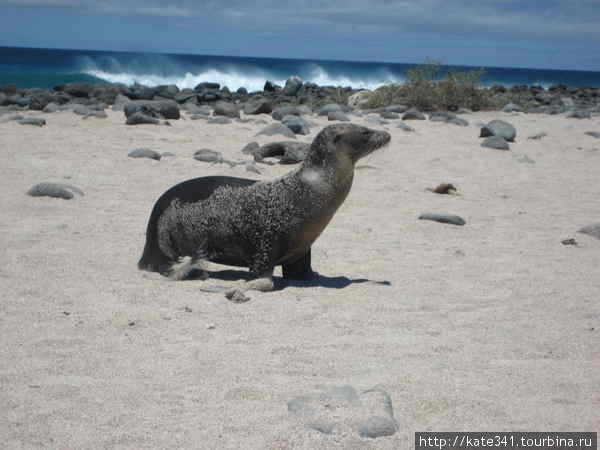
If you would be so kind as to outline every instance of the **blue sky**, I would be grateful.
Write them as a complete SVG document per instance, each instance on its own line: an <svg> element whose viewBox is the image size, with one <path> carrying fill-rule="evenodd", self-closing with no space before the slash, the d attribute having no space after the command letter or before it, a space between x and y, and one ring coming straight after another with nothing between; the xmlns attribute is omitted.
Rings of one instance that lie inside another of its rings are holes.
<svg viewBox="0 0 600 450"><path fill-rule="evenodd" d="M245 56L335 59L418 63L430 58L449 64L591 70L600 70L600 0L255 0L183 0L175 1L135 0L0 0L0 46L16 46L164 52Z"/></svg>

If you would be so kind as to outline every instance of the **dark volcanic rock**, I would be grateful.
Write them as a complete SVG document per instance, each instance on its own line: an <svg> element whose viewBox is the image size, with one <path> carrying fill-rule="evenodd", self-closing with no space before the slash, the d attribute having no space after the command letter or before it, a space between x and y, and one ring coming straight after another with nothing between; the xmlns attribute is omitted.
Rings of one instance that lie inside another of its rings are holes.
<svg viewBox="0 0 600 450"><path fill-rule="evenodd" d="M328 116L329 113L334 112L343 112L343 111L342 107L338 104L333 103L325 105L318 110L317 113L320 116Z"/></svg>
<svg viewBox="0 0 600 450"><path fill-rule="evenodd" d="M544 132L541 132L536 134L528 136L527 139L530 140L538 140L542 139L542 138L547 136L548 135Z"/></svg>
<svg viewBox="0 0 600 450"><path fill-rule="evenodd" d="M127 117L126 124L128 125L151 124L159 125L159 121L157 118L150 116L142 112L135 112Z"/></svg>
<svg viewBox="0 0 600 450"><path fill-rule="evenodd" d="M69 83L69 84L58 86L53 89L60 92L64 92L69 95L75 97L89 97L94 87L93 85L82 83Z"/></svg>
<svg viewBox="0 0 600 450"><path fill-rule="evenodd" d="M222 153L208 149L200 149L194 153L193 158L199 161L204 162L212 162L210 163L222 161L223 159Z"/></svg>
<svg viewBox="0 0 600 450"><path fill-rule="evenodd" d="M207 105L199 106L197 104L193 103L189 102L191 103L185 103L182 105L182 109L187 110L190 114L197 115L205 116L207 117L211 115L212 111L212 109L208 106Z"/></svg>
<svg viewBox="0 0 600 450"><path fill-rule="evenodd" d="M381 112L380 115L383 119L388 119L392 120L396 119L400 119L400 117L399 113L393 112L389 111L391 112L383 111L385 112Z"/></svg>
<svg viewBox="0 0 600 450"><path fill-rule="evenodd" d="M593 131L589 131L584 133L587 135L596 138L600 138L600 132Z"/></svg>
<svg viewBox="0 0 600 450"><path fill-rule="evenodd" d="M51 102L46 105L43 110L44 113L53 113L59 111L60 109L59 105L58 105L55 103Z"/></svg>
<svg viewBox="0 0 600 450"><path fill-rule="evenodd" d="M481 146L483 147L501 150L509 150L509 144L500 136L490 136L482 141Z"/></svg>
<svg viewBox="0 0 600 450"><path fill-rule="evenodd" d="M87 115L83 116L83 119L87 119L91 117L98 118L102 118L104 119L108 117L107 113L103 110L98 111L96 110L90 110L90 111Z"/></svg>
<svg viewBox="0 0 600 450"><path fill-rule="evenodd" d="M214 116L223 116L233 118L240 118L240 112L237 106L233 104L225 102L219 101L214 105Z"/></svg>
<svg viewBox="0 0 600 450"><path fill-rule="evenodd" d="M465 220L459 216L455 215L445 214L430 213L419 216L418 220L427 220L434 221L447 224L451 224L461 226L466 224Z"/></svg>
<svg viewBox="0 0 600 450"><path fill-rule="evenodd" d="M28 107L31 101L31 97L23 96L19 94L15 94L15 95L10 96L5 99L3 106L10 105L17 105L23 107Z"/></svg>
<svg viewBox="0 0 600 450"><path fill-rule="evenodd" d="M282 118L281 123L286 126L296 134L306 135L310 134L310 130L308 122L299 116L289 115Z"/></svg>
<svg viewBox="0 0 600 450"><path fill-rule="evenodd" d="M292 77L286 81L286 83L282 91L282 95L291 96L295 96L300 89L302 87L303 83L301 79L297 77Z"/></svg>
<svg viewBox="0 0 600 450"><path fill-rule="evenodd" d="M140 85L136 83L131 89L129 95L132 100L153 100L156 93L156 89Z"/></svg>
<svg viewBox="0 0 600 450"><path fill-rule="evenodd" d="M404 105L396 104L398 105L392 105L381 108L381 112L391 112L400 114L405 112L409 109L408 106Z"/></svg>
<svg viewBox="0 0 600 450"><path fill-rule="evenodd" d="M342 112L340 111L332 111L327 114L327 116L329 121L342 121L346 122L351 120Z"/></svg>
<svg viewBox="0 0 600 450"><path fill-rule="evenodd" d="M435 112L429 115L429 121L435 121L444 122L460 126L468 126L469 122L464 119L458 117L455 113L445 111Z"/></svg>
<svg viewBox="0 0 600 450"><path fill-rule="evenodd" d="M174 100L176 96L180 91L178 87L175 85L161 85L156 88L156 96L168 99Z"/></svg>
<svg viewBox="0 0 600 450"><path fill-rule="evenodd" d="M258 142L251 142L242 148L241 153L254 155L255 154L260 150L260 146Z"/></svg>
<svg viewBox="0 0 600 450"><path fill-rule="evenodd" d="M194 89L195 91L208 90L219 90L220 88L220 84L215 82L202 82L197 85L196 85Z"/></svg>
<svg viewBox="0 0 600 450"><path fill-rule="evenodd" d="M8 96L14 95L17 93L18 89L16 85L17 84L9 84L3 87L0 87L0 92L1 92Z"/></svg>
<svg viewBox="0 0 600 450"><path fill-rule="evenodd" d="M25 118L18 120L18 123L22 125L32 125L40 127L46 125L46 120L42 118L26 117Z"/></svg>
<svg viewBox="0 0 600 450"><path fill-rule="evenodd" d="M261 147L258 153L254 153L258 161L268 157L273 157L279 159L280 164L295 164L303 161L307 154L310 148L310 144L300 142L288 141L284 141L280 142L276 142L267 144Z"/></svg>
<svg viewBox="0 0 600 450"><path fill-rule="evenodd" d="M52 101L53 97L49 92L41 89L39 89L30 93L30 98L29 109L34 110L42 110Z"/></svg>
<svg viewBox="0 0 600 450"><path fill-rule="evenodd" d="M358 430L359 435L364 438L375 438L394 435L397 430L397 424L391 417L372 416L359 425Z"/></svg>
<svg viewBox="0 0 600 450"><path fill-rule="evenodd" d="M514 142L517 133L515 128L510 124L504 121L500 120L492 120L487 124L482 127L480 133L480 137L498 136L509 142Z"/></svg>
<svg viewBox="0 0 600 450"><path fill-rule="evenodd" d="M453 124L459 126L463 126L465 127L469 125L469 122L466 120L462 118L457 117L447 121L447 123Z"/></svg>
<svg viewBox="0 0 600 450"><path fill-rule="evenodd" d="M124 107L124 112L126 117L129 118L132 114L141 113L149 117L169 119L180 119L180 109L176 102L172 100L137 100L127 103Z"/></svg>
<svg viewBox="0 0 600 450"><path fill-rule="evenodd" d="M26 117L20 114L12 114L1 118L0 122L2 123L12 121L17 121L22 120Z"/></svg>
<svg viewBox="0 0 600 450"><path fill-rule="evenodd" d="M257 99L255 100L251 100L244 105L244 113L248 115L263 114L269 114L273 111L273 107L270 101L263 99Z"/></svg>
<svg viewBox="0 0 600 450"><path fill-rule="evenodd" d="M516 112L523 112L523 109L519 106L513 103L507 103L502 109L502 111L507 113Z"/></svg>
<svg viewBox="0 0 600 450"><path fill-rule="evenodd" d="M411 127L402 122L399 122L397 126L397 127L402 129L404 131L409 132L413 132L415 131L414 128Z"/></svg>
<svg viewBox="0 0 600 450"><path fill-rule="evenodd" d="M285 106L283 107L279 107L273 110L272 114L272 118L276 120L282 120L284 116L293 115L300 116L305 114L309 114L311 112L304 107L292 106Z"/></svg>
<svg viewBox="0 0 600 450"><path fill-rule="evenodd" d="M266 127L255 135L264 135L271 136L279 134L291 138L295 138L295 134L286 126L277 122Z"/></svg>
<svg viewBox="0 0 600 450"><path fill-rule="evenodd" d="M134 158L146 158L153 159L158 161L161 159L162 155L159 153L153 150L146 148L140 148L132 150L128 154L128 156Z"/></svg>
<svg viewBox="0 0 600 450"><path fill-rule="evenodd" d="M195 91L191 89L184 89L174 95L174 100L178 103L185 103L191 100L196 100L197 98L198 93Z"/></svg>
<svg viewBox="0 0 600 450"><path fill-rule="evenodd" d="M281 90L281 87L268 80L265 83L263 90L266 92L276 92Z"/></svg>
<svg viewBox="0 0 600 450"><path fill-rule="evenodd" d="M232 123L232 119L228 117L215 117L207 120L207 123L210 124L219 124L221 125L228 124Z"/></svg>
<svg viewBox="0 0 600 450"><path fill-rule="evenodd" d="M582 110L573 110L575 111L570 111L566 116L567 118L586 119L590 119L591 117L591 113L590 111Z"/></svg>
<svg viewBox="0 0 600 450"><path fill-rule="evenodd" d="M413 108L412 108L407 111L406 111L402 117L402 120L425 120L426 118L424 114L417 110Z"/></svg>
<svg viewBox="0 0 600 450"><path fill-rule="evenodd" d="M45 196L66 199L66 200L71 199L76 195L84 196L84 194L82 190L77 187L67 184L46 182L34 185L27 193L29 195L35 197L40 197Z"/></svg>
<svg viewBox="0 0 600 450"><path fill-rule="evenodd" d="M78 115L85 116L91 113L93 111L85 105L77 105L72 109L73 113L74 113Z"/></svg>

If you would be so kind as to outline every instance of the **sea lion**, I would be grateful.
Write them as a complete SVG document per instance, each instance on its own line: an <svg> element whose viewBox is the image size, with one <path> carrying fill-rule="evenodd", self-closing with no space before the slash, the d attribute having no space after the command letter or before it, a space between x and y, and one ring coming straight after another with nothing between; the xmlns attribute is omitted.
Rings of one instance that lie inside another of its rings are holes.
<svg viewBox="0 0 600 450"><path fill-rule="evenodd" d="M166 191L155 204L148 222L144 252L137 266L141 269L159 272L174 279L185 279L194 268L203 271L203 262L208 261L232 266L249 267L252 278L239 289L229 291L226 295L230 298L236 291L240 293L250 289L268 291L273 289L272 274L275 266L282 265L284 278L306 279L313 275L311 264L311 246L324 229L346 197L352 185L355 162L390 142L389 133L351 124L337 124L325 127L315 138L305 159L300 167L281 177L270 181L260 181L231 177L201 177L182 182Z"/></svg>

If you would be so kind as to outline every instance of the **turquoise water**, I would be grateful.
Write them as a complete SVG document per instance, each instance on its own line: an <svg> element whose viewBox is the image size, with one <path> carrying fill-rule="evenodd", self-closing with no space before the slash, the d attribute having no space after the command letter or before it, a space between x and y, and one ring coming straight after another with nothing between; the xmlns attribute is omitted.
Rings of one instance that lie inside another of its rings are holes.
<svg viewBox="0 0 600 450"><path fill-rule="evenodd" d="M0 87L13 83L20 88L42 87L51 88L56 85L72 82L101 83L105 82L131 84L136 82L150 86L166 84L174 84L181 88L192 88L202 81L214 81L233 90L243 86L251 91L262 89L267 79L281 85L291 76L298 76L305 81L315 82L319 85L344 86L373 89L384 84L404 82L406 70L415 65L390 63L287 59L143 53L21 48L0 47ZM485 67L484 85L501 84L506 86L538 84L547 87L557 84L563 84L573 87L591 86L600 88L600 72ZM448 66L445 70L467 70L480 67Z"/></svg>

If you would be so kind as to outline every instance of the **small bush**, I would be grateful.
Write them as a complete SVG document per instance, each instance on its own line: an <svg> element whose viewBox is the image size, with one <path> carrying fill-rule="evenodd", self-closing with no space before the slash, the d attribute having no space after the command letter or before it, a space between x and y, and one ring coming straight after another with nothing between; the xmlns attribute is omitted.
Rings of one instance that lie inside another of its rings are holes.
<svg viewBox="0 0 600 450"><path fill-rule="evenodd" d="M405 83L386 86L377 89L367 107L376 108L401 103L411 107L415 107L422 111L441 110L456 110L463 107L475 110L480 110L496 106L492 101L493 94L488 90L481 87L481 78L485 73L484 69L480 69L464 72L449 72L441 77L441 63L433 60L427 60L423 65L412 68L407 71L407 79Z"/></svg>
<svg viewBox="0 0 600 450"><path fill-rule="evenodd" d="M404 94L403 85L397 84L391 84L389 85L381 86L374 91L369 100L365 105L364 108L369 109L378 108L404 102Z"/></svg>

